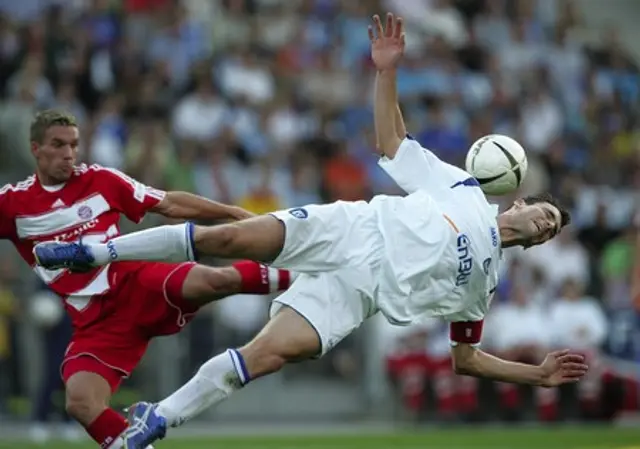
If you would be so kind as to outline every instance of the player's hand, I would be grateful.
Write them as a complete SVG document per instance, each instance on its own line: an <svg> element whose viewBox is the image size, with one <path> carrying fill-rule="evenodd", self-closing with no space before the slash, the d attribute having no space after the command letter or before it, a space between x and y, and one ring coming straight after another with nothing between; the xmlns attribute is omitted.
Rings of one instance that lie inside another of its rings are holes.
<svg viewBox="0 0 640 449"><path fill-rule="evenodd" d="M373 26L369 26L368 31L371 44L371 56L374 64L377 70L386 70L396 68L405 50L405 36L402 17L395 18L392 13L388 13L386 17L386 24L384 30L379 15L373 16Z"/></svg>
<svg viewBox="0 0 640 449"><path fill-rule="evenodd" d="M564 384L577 382L587 373L588 367L585 363L584 356L572 353L568 350L562 350L549 353L541 365L542 373L543 377L542 386L547 387L555 387Z"/></svg>

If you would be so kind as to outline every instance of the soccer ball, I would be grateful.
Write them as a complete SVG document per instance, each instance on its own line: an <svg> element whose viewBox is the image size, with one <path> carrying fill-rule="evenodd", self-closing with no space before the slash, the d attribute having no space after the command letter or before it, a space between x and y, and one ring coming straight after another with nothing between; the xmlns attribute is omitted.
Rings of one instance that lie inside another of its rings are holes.
<svg viewBox="0 0 640 449"><path fill-rule="evenodd" d="M507 136L496 134L491 134L478 139L471 147L466 157L465 166L467 172L477 179L483 192L488 195L504 195L512 192L520 186L526 175L528 163L525 151L519 143Z"/></svg>
<svg viewBox="0 0 640 449"><path fill-rule="evenodd" d="M31 298L29 310L31 318L36 325L45 328L50 328L60 323L63 318L65 311L60 298L52 292L44 291L36 294Z"/></svg>

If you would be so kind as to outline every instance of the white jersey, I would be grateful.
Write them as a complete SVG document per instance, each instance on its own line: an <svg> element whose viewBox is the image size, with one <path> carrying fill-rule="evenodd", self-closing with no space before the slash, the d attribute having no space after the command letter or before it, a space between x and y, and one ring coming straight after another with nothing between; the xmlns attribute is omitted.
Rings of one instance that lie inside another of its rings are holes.
<svg viewBox="0 0 640 449"><path fill-rule="evenodd" d="M395 324L405 325L433 317L441 317L450 322L473 322L481 325L498 282L498 274L501 246L496 218L498 208L488 203L476 180L463 170L444 162L410 138L405 138L393 159L383 157L379 164L409 195L405 197L377 196L369 203L377 210L378 226L383 235L385 249L377 291L377 304L389 321Z"/></svg>

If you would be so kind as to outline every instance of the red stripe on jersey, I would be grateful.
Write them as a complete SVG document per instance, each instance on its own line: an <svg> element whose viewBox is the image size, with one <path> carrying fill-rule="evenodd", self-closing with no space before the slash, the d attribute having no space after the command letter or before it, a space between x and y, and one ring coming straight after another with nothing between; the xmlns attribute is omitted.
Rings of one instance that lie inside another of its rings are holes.
<svg viewBox="0 0 640 449"><path fill-rule="evenodd" d="M481 341L483 326L483 320L477 321L456 322L450 323L450 340L453 342L467 344L477 344Z"/></svg>

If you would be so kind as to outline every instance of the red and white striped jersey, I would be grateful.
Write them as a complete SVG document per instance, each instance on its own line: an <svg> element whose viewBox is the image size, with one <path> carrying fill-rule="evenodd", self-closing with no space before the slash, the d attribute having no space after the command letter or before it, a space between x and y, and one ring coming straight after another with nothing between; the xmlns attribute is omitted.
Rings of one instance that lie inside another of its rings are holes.
<svg viewBox="0 0 640 449"><path fill-rule="evenodd" d="M34 269L37 275L57 293L66 298L67 305L79 310L85 307L92 296L105 293L110 289L108 274L109 266L96 268L87 273L73 273L67 270L47 270L35 265L32 249L36 243L50 240L74 241L82 237L84 242L101 243L120 235L119 222L121 213L135 223L140 222L146 213L164 198L165 193L142 184L117 170L94 165L88 167L84 164L76 167L72 176L63 186L54 187L42 186L34 174L18 184L4 186L0 191L0 238L11 240L24 260Z"/></svg>

